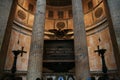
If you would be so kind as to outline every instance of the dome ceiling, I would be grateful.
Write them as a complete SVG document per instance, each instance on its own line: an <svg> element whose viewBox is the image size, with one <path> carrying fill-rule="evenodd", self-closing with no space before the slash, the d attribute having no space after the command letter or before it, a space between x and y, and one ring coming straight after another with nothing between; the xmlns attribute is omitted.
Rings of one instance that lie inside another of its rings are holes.
<svg viewBox="0 0 120 80"><path fill-rule="evenodd" d="M72 5L72 1L70 0L47 0L47 5L52 6L59 6L57 7L62 6L68 6Z"/></svg>

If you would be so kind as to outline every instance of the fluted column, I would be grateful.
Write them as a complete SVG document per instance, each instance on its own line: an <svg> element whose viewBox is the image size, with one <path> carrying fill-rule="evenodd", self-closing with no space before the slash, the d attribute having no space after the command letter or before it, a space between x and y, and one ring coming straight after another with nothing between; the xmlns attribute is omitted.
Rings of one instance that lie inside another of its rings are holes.
<svg viewBox="0 0 120 80"><path fill-rule="evenodd" d="M36 11L34 23L33 28L31 42L30 54L29 58L28 69L27 80L36 80L36 78L40 78L41 80L42 76L42 63L43 57L42 59L43 55L43 48L44 34L44 30L45 18L46 4L46 0L37 0Z"/></svg>
<svg viewBox="0 0 120 80"><path fill-rule="evenodd" d="M84 16L82 8L82 1L80 0L72 0L73 15L74 29L74 38L75 52L75 72L76 80L86 80L89 76L89 67L88 56L88 52L86 40L86 34L84 22Z"/></svg>

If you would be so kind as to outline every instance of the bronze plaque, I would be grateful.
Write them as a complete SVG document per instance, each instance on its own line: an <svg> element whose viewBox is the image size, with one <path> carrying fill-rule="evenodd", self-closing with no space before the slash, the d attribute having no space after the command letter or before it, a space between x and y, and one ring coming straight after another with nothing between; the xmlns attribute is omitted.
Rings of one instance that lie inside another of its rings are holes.
<svg viewBox="0 0 120 80"><path fill-rule="evenodd" d="M43 56L44 60L74 60L74 47L73 40L45 40L44 43L44 55Z"/></svg>

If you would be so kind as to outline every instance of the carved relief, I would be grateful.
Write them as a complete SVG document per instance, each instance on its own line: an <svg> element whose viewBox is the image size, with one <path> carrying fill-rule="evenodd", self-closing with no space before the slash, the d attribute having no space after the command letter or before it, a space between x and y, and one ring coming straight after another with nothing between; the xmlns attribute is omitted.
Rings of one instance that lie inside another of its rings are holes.
<svg viewBox="0 0 120 80"><path fill-rule="evenodd" d="M98 22L105 19L106 15L104 3L103 2L99 4L98 7L95 8L93 12L93 16L94 22Z"/></svg>
<svg viewBox="0 0 120 80"><path fill-rule="evenodd" d="M64 28L65 27L65 23L63 22L58 22L56 25L57 28L60 29Z"/></svg>
<svg viewBox="0 0 120 80"><path fill-rule="evenodd" d="M55 20L55 25L54 23L55 28L54 26L55 29L61 29L59 28L63 29L67 29L68 25L67 24L67 20Z"/></svg>
<svg viewBox="0 0 120 80"><path fill-rule="evenodd" d="M24 11L20 10L18 10L17 15L18 13L18 17L23 20L26 19L26 13L25 15Z"/></svg>
<svg viewBox="0 0 120 80"><path fill-rule="evenodd" d="M102 13L103 15L103 11L102 7L99 7L95 12L95 17L97 18L101 17Z"/></svg>

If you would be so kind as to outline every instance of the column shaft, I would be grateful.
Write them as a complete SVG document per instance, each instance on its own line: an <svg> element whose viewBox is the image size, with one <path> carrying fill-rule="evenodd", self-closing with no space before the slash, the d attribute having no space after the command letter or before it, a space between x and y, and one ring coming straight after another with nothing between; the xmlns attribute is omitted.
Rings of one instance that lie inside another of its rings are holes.
<svg viewBox="0 0 120 80"><path fill-rule="evenodd" d="M106 11L109 24L110 32L110 34L112 38L111 37L112 41L114 50L116 60L118 67L119 73L120 75L120 62L119 64L120 60L119 58L120 56L120 35L119 37L120 33L120 0L103 0L106 7Z"/></svg>
<svg viewBox="0 0 120 80"><path fill-rule="evenodd" d="M43 49L44 35L44 30L45 18L46 4L46 0L37 0L36 12L35 17L33 29L31 41L31 45L30 52L29 60L28 69L27 80L36 80L36 78L40 78L41 80L42 76L42 67L43 53Z"/></svg>
<svg viewBox="0 0 120 80"><path fill-rule="evenodd" d="M15 13L17 2L16 0L1 0L0 5L0 80L1 80L2 76L4 76L4 70L6 59L8 49L11 33L12 27Z"/></svg>
<svg viewBox="0 0 120 80"><path fill-rule="evenodd" d="M72 0L73 15L74 29L74 38L75 52L75 70L76 80L86 80L89 76L89 67L88 56L88 52L86 38L86 34L84 22L84 16L82 8L82 1L80 0Z"/></svg>

